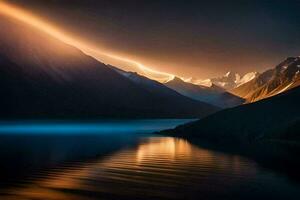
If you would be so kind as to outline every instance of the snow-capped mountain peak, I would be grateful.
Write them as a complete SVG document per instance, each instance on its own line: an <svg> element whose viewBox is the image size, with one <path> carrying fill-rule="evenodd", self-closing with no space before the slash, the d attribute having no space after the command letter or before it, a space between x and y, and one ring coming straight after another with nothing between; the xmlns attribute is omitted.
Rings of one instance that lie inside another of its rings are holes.
<svg viewBox="0 0 300 200"><path fill-rule="evenodd" d="M225 77L229 77L231 73L231 71L229 71L223 76Z"/></svg>
<svg viewBox="0 0 300 200"><path fill-rule="evenodd" d="M206 79L196 79L192 78L184 79L185 82L193 83L194 84L203 86L210 87L213 85L215 85L223 88L227 90L230 90L239 86L250 81L256 77L257 77L258 73L259 72L251 72L247 73L243 76L242 77L239 73L235 73L231 71L228 71L227 73L222 76L214 78Z"/></svg>
<svg viewBox="0 0 300 200"><path fill-rule="evenodd" d="M250 81L256 77L258 76L258 72L250 72L246 74L243 76L243 77L236 81L236 87L237 87L246 83Z"/></svg>
<svg viewBox="0 0 300 200"><path fill-rule="evenodd" d="M239 86L249 81L250 81L257 76L258 73L256 72L252 72L248 73L243 76L242 76L238 73L234 73L230 71L223 75L223 76L210 79L212 83L225 89L230 90Z"/></svg>

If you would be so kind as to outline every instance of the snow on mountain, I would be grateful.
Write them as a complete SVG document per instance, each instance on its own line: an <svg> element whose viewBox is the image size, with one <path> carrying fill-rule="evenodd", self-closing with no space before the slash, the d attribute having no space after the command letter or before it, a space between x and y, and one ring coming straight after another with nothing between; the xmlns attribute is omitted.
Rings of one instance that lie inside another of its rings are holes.
<svg viewBox="0 0 300 200"><path fill-rule="evenodd" d="M220 77L210 78L212 79L200 80L192 82L193 83L199 85L210 86L214 84L227 90L230 90L248 82L255 78L258 74L257 72L250 72L242 76L240 74L229 71L224 75Z"/></svg>
<svg viewBox="0 0 300 200"><path fill-rule="evenodd" d="M237 80L236 80L235 84L236 82L236 87L240 87L239 86L244 84L250 81L256 77L258 76L258 72L251 72L246 74L241 78L240 78Z"/></svg>
<svg viewBox="0 0 300 200"><path fill-rule="evenodd" d="M230 72L228 72L222 76L208 79L196 79L192 77L191 78L183 79L182 79L184 82L191 83L195 85L198 85L207 87L211 87L214 85L218 86L226 90L230 90L240 86L250 81L256 77L257 77L259 73L257 72L249 72L242 76L240 74L229 71Z"/></svg>
<svg viewBox="0 0 300 200"><path fill-rule="evenodd" d="M199 79L190 78L188 79L184 79L185 82L201 86L210 87L213 85L211 81L211 79L203 79L205 80Z"/></svg>

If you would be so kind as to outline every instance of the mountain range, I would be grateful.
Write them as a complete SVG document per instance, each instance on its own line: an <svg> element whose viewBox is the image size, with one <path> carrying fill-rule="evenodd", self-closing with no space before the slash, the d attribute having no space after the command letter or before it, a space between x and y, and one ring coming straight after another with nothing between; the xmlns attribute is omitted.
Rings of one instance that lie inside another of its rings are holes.
<svg viewBox="0 0 300 200"><path fill-rule="evenodd" d="M209 87L200 85L196 85L185 81L177 77L169 81L162 84L158 82L147 78L135 72L128 72L113 66L109 66L113 69L120 74L149 91L159 93L166 93L170 94L176 91L182 95L198 101L205 102L221 108L233 107L242 104L245 100L228 92L224 89L213 84Z"/></svg>
<svg viewBox="0 0 300 200"><path fill-rule="evenodd" d="M245 100L228 92L224 89L220 87L213 84L209 87L205 86L192 84L193 83L186 82L179 78L175 77L174 79L169 81L165 83L166 86L174 90L183 95L191 98L197 100L209 103L222 108L233 107L242 104Z"/></svg>
<svg viewBox="0 0 300 200"><path fill-rule="evenodd" d="M259 75L259 73L257 72L251 72L247 73L242 76L238 73L232 72L230 71L228 72L222 76L203 80L191 78L186 80L186 82L189 82L197 85L201 85L209 87L213 85L215 85L222 88L226 90L231 90L244 84L250 81Z"/></svg>
<svg viewBox="0 0 300 200"><path fill-rule="evenodd" d="M289 57L272 69L270 69L260 74L250 81L238 87L229 91L234 94L243 98L248 102L254 102L266 98L276 95L300 85L300 73L299 75L300 67L300 57Z"/></svg>
<svg viewBox="0 0 300 200"><path fill-rule="evenodd" d="M215 106L188 98L170 89L159 83L143 77L144 84L133 81L128 77L122 75L110 67L85 54L72 46L68 45L33 27L7 17L0 16L0 82L1 86L0 111L0 117L5 119L14 118L78 118L82 119L87 118L125 118L129 117L150 118L188 118L203 117L220 109ZM147 83L151 83L154 87L148 88Z"/></svg>

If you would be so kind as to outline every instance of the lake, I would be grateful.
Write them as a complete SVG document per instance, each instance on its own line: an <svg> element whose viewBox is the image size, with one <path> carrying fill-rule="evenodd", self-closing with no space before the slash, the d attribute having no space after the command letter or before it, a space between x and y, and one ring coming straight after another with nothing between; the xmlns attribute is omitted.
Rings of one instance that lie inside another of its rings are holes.
<svg viewBox="0 0 300 200"><path fill-rule="evenodd" d="M0 200L11 199L47 199L51 200L70 199L114 199L118 200L127 199L264 199L300 199L300 185L298 181L285 174L264 165L249 157L245 157L235 153L227 153L199 145L194 142L183 139L156 135L151 132L173 127L192 120L142 120L77 122L55 121L49 122L32 121L28 122L1 122L0 127Z"/></svg>

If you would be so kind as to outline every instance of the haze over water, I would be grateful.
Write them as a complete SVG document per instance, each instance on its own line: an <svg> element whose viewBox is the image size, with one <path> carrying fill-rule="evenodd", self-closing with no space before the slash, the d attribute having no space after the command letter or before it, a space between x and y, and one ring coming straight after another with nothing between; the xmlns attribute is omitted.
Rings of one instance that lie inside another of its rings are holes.
<svg viewBox="0 0 300 200"><path fill-rule="evenodd" d="M138 131L122 132L112 131L112 133L90 132L86 128L79 134L47 133L41 134L25 132L24 134L17 133L1 134L1 174L0 195L1 199L111 199L216 199L223 198L232 199L236 198L249 199L261 198L284 199L298 199L300 195L299 185L283 175L278 174L267 168L263 168L255 162L241 156L222 153L197 146L183 139L146 134L150 129L141 131L140 127L149 127L149 123L157 125L150 128L154 130L164 129L168 121L171 127L183 122L179 120L175 121L170 120L140 121L131 121L131 128L135 123ZM113 122L114 128L125 125L120 122ZM104 125L100 121L99 130ZM41 128L42 124L35 124ZM83 128L89 125L82 124Z"/></svg>

